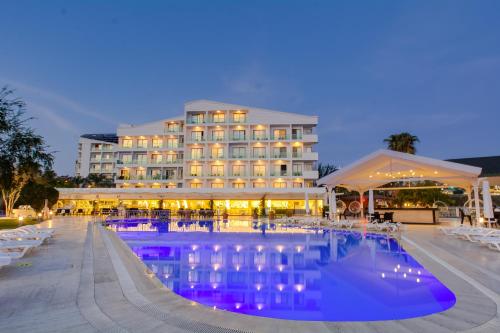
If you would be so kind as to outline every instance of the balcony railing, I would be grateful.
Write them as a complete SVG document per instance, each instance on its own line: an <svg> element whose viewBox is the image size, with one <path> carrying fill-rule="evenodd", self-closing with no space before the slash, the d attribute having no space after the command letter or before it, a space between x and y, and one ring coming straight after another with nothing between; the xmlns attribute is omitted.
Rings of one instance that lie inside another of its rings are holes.
<svg viewBox="0 0 500 333"><path fill-rule="evenodd" d="M231 139L231 141L244 141L246 140L246 136L241 137L239 136L232 136Z"/></svg>
<svg viewBox="0 0 500 333"><path fill-rule="evenodd" d="M303 138L302 134L292 134L292 140L301 140Z"/></svg>
<svg viewBox="0 0 500 333"><path fill-rule="evenodd" d="M193 119L188 119L187 122L189 124L203 124L205 123L205 119L203 118L193 118L195 119L191 118Z"/></svg>
<svg viewBox="0 0 500 333"><path fill-rule="evenodd" d="M259 141L263 141L268 139L267 136L261 135L252 135L252 140Z"/></svg>
<svg viewBox="0 0 500 333"><path fill-rule="evenodd" d="M210 155L210 159L215 160L220 159L224 159L225 154L224 156L223 154L221 155Z"/></svg>
<svg viewBox="0 0 500 333"><path fill-rule="evenodd" d="M241 159L246 158L246 154L232 154L231 157L231 159Z"/></svg>
<svg viewBox="0 0 500 333"><path fill-rule="evenodd" d="M191 178L192 177L202 177L203 175L203 173L199 172L201 173L193 173L195 172L189 174Z"/></svg>
<svg viewBox="0 0 500 333"><path fill-rule="evenodd" d="M203 160L205 157L202 155L195 155L190 157L192 158L190 159L195 160Z"/></svg>
<svg viewBox="0 0 500 333"><path fill-rule="evenodd" d="M289 174L285 171L281 171L279 172L271 172L271 177L284 177L288 175Z"/></svg>
<svg viewBox="0 0 500 333"><path fill-rule="evenodd" d="M302 152L293 152L292 154L292 158L301 158L302 156Z"/></svg>
<svg viewBox="0 0 500 333"><path fill-rule="evenodd" d="M205 141L205 137L191 137L189 141L192 142L203 142Z"/></svg>
<svg viewBox="0 0 500 333"><path fill-rule="evenodd" d="M244 172L232 172L231 175L233 177L243 177L247 174Z"/></svg>
<svg viewBox="0 0 500 333"><path fill-rule="evenodd" d="M115 178L118 180L149 180L153 181L158 180L178 180L179 178L175 176L171 175L148 175L146 176L119 176Z"/></svg>
<svg viewBox="0 0 500 333"><path fill-rule="evenodd" d="M209 174L209 176L214 177L224 177L224 173L220 172L219 173L217 172L213 173L213 172Z"/></svg>
<svg viewBox="0 0 500 333"><path fill-rule="evenodd" d="M277 154L273 154L272 157L272 158L276 159L280 159L287 158L288 156L288 154L286 153L281 153Z"/></svg>
<svg viewBox="0 0 500 333"><path fill-rule="evenodd" d="M131 165L135 164L139 165L143 165L148 164L148 161L146 160L125 160L127 161L122 160L118 160L117 159L116 164Z"/></svg>
<svg viewBox="0 0 500 333"><path fill-rule="evenodd" d="M291 174L294 176L299 177L303 175L303 172L301 171L295 171Z"/></svg>
<svg viewBox="0 0 500 333"><path fill-rule="evenodd" d="M184 146L183 143L179 143L177 144L168 144L167 143L166 148L171 149L175 149L182 148Z"/></svg>
<svg viewBox="0 0 500 333"><path fill-rule="evenodd" d="M265 177L265 172L254 172L253 175L253 177Z"/></svg>
<svg viewBox="0 0 500 333"><path fill-rule="evenodd" d="M225 140L225 137L216 137L212 136L210 140L211 141L213 141L220 142Z"/></svg>
<svg viewBox="0 0 500 333"><path fill-rule="evenodd" d="M254 158L263 159L267 157L268 156L264 153L265 154L252 154L252 158Z"/></svg>
<svg viewBox="0 0 500 333"><path fill-rule="evenodd" d="M272 135L271 138L271 140L289 140L289 136L287 135Z"/></svg>

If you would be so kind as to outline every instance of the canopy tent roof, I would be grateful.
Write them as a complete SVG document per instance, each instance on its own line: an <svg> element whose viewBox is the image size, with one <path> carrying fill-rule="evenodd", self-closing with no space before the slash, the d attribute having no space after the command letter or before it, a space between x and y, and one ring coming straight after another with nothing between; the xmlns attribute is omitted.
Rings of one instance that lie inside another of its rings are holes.
<svg viewBox="0 0 500 333"><path fill-rule="evenodd" d="M338 186L344 187L350 190L360 191L364 191L378 187L391 182L402 181L418 181L427 180L436 181L447 185L461 187L466 189L470 188L472 184L477 182L478 177L481 173L481 168L472 166L404 153L387 150L378 150L339 170L318 180L318 185L325 185L329 187Z"/></svg>

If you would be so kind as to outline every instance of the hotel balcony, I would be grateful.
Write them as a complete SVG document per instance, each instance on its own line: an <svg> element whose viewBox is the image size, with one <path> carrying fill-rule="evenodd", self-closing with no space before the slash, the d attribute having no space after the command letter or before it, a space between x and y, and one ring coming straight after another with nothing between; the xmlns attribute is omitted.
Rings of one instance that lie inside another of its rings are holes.
<svg viewBox="0 0 500 333"><path fill-rule="evenodd" d="M191 160L200 161L205 159L205 156L201 155L193 155L195 156L191 156Z"/></svg>
<svg viewBox="0 0 500 333"><path fill-rule="evenodd" d="M265 135L252 135L251 138L252 141L264 141L268 140L268 137Z"/></svg>
<svg viewBox="0 0 500 333"><path fill-rule="evenodd" d="M231 156L230 154L230 159L246 159L247 154L232 154Z"/></svg>
<svg viewBox="0 0 500 333"><path fill-rule="evenodd" d="M218 160L225 159L225 155L210 155L208 159L211 160Z"/></svg>
<svg viewBox="0 0 500 333"><path fill-rule="evenodd" d="M289 154L287 153L282 153L278 154L273 154L271 155L271 159L283 159L288 158Z"/></svg>
<svg viewBox="0 0 500 333"><path fill-rule="evenodd" d="M251 157L253 159L265 159L267 158L267 154L252 154Z"/></svg>
<svg viewBox="0 0 500 333"><path fill-rule="evenodd" d="M267 177L266 173L264 172L254 172L253 174L252 172L252 177L261 178Z"/></svg>
<svg viewBox="0 0 500 333"><path fill-rule="evenodd" d="M124 161L122 160L118 160L116 161L117 167L120 165L128 166L143 165L147 165L148 163L148 161L146 160L128 160Z"/></svg>
<svg viewBox="0 0 500 333"><path fill-rule="evenodd" d="M247 141L247 137L246 136L242 137L235 137L231 136L229 141Z"/></svg>
<svg viewBox="0 0 500 333"><path fill-rule="evenodd" d="M187 141L189 143L201 143L206 141L205 138L206 137L195 137L197 138L190 137L192 138L188 138Z"/></svg>
<svg viewBox="0 0 500 333"><path fill-rule="evenodd" d="M307 179L318 179L319 175L317 170L306 170L308 171L303 171L303 177Z"/></svg>
<svg viewBox="0 0 500 333"><path fill-rule="evenodd" d="M176 134L183 134L184 129L182 128L176 129L172 129L164 128L164 133L167 134L171 134L175 135Z"/></svg>
<svg viewBox="0 0 500 333"><path fill-rule="evenodd" d="M171 181L176 181L181 180L181 178L176 176L159 175L155 175L153 176L149 175L147 176L118 176L115 178L115 182L120 183L132 181L147 182L153 182L170 180Z"/></svg>
<svg viewBox="0 0 500 333"><path fill-rule="evenodd" d="M246 172L231 172L229 176L230 177L246 177Z"/></svg>
<svg viewBox="0 0 500 333"><path fill-rule="evenodd" d="M281 141L290 140L290 136L288 135L271 135L271 140L276 141Z"/></svg>
<svg viewBox="0 0 500 333"><path fill-rule="evenodd" d="M272 172L270 173L270 177L286 177L290 174L286 171L280 171L278 172Z"/></svg>
<svg viewBox="0 0 500 333"><path fill-rule="evenodd" d="M226 140L225 137L211 137L206 141L213 142L224 142Z"/></svg>
<svg viewBox="0 0 500 333"><path fill-rule="evenodd" d="M224 177L224 173L220 173L214 172L216 173L209 173L208 176L210 177L214 177L219 178Z"/></svg>
<svg viewBox="0 0 500 333"><path fill-rule="evenodd" d="M302 140L303 141L305 142L316 143L318 142L318 135L316 134L304 134Z"/></svg>
<svg viewBox="0 0 500 333"><path fill-rule="evenodd" d="M318 154L317 152L295 152L293 153L292 154L292 158L302 160L311 160L315 161L319 159Z"/></svg>
<svg viewBox="0 0 500 333"><path fill-rule="evenodd" d="M183 159L178 159L174 160L150 160L148 164L149 165L157 166L166 165L170 165L181 164L183 163Z"/></svg>

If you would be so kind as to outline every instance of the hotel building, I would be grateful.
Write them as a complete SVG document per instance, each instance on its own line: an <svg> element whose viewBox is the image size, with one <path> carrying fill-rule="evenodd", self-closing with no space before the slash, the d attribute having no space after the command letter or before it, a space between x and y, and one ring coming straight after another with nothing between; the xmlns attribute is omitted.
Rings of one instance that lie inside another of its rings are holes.
<svg viewBox="0 0 500 333"><path fill-rule="evenodd" d="M318 122L318 117L204 100L196 100L185 104L184 113L179 116L139 125L120 125L117 130L118 143L113 146L114 178L117 189L60 189L61 199L106 197L113 200L138 199L153 199L157 201L143 203L124 202L126 206L188 208L205 207L209 200L223 200L214 205L245 214L259 205L259 200L273 198L299 201L281 203L281 208L305 209L304 195L305 189L312 195L323 193L322 189L313 188L318 175L317 169L318 153L314 151L314 145L319 141L315 129ZM80 154L79 165L87 165L82 160L90 155L90 170L104 167L92 164L100 157L93 154ZM274 205L268 201L269 210ZM193 204L193 199L202 200ZM237 201L247 201L242 203L232 204Z"/></svg>
<svg viewBox="0 0 500 333"><path fill-rule="evenodd" d="M114 178L114 164L115 166L114 153L115 147L118 142L118 137L114 134L85 134L80 136L78 146L77 160L75 166L75 176L82 177L88 177L89 174L102 174L109 178Z"/></svg>
<svg viewBox="0 0 500 333"><path fill-rule="evenodd" d="M314 182L319 177L315 167L319 156L312 147L319 141L314 131L318 117L295 114L209 101L201 100L186 103L184 115L177 117L140 125L121 125L117 131L119 141L115 149L116 187L187 188L291 188L312 187Z"/></svg>

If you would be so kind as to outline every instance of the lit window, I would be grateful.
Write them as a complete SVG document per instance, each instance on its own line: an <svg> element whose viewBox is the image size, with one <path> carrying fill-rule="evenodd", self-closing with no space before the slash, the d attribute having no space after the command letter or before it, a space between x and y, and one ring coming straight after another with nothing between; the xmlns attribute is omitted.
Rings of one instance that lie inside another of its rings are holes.
<svg viewBox="0 0 500 333"><path fill-rule="evenodd" d="M178 148L179 146L179 140L176 138L171 138L167 139L167 147L170 148Z"/></svg>
<svg viewBox="0 0 500 333"><path fill-rule="evenodd" d="M232 139L237 141L244 140L245 140L245 130L234 130L232 131L233 135Z"/></svg>
<svg viewBox="0 0 500 333"><path fill-rule="evenodd" d="M232 182L232 187L238 189L246 188L245 187L245 183L241 182L234 182L233 184Z"/></svg>
<svg viewBox="0 0 500 333"><path fill-rule="evenodd" d="M224 176L224 166L222 165L212 165L211 168L211 176L220 177Z"/></svg>
<svg viewBox="0 0 500 333"><path fill-rule="evenodd" d="M286 187L286 182L274 182L273 184L273 188L286 188L287 186Z"/></svg>
<svg viewBox="0 0 500 333"><path fill-rule="evenodd" d="M200 165L191 165L190 170L190 175L193 177L198 177L202 176L202 166Z"/></svg>
<svg viewBox="0 0 500 333"><path fill-rule="evenodd" d="M254 182L253 185L254 188L265 188L265 182Z"/></svg>
<svg viewBox="0 0 500 333"><path fill-rule="evenodd" d="M264 140L266 139L266 135L265 130L253 130L253 140Z"/></svg>
<svg viewBox="0 0 500 333"><path fill-rule="evenodd" d="M293 182L293 187L296 188L302 188L303 186L302 182Z"/></svg>
<svg viewBox="0 0 500 333"><path fill-rule="evenodd" d="M224 188L224 183L220 182L221 183L211 183L211 188Z"/></svg>
<svg viewBox="0 0 500 333"><path fill-rule="evenodd" d="M200 183L190 183L190 188L196 189L200 189L202 186L202 184Z"/></svg>
<svg viewBox="0 0 500 333"><path fill-rule="evenodd" d="M127 148L132 148L132 139L123 139L122 143L122 147Z"/></svg>
<svg viewBox="0 0 500 333"><path fill-rule="evenodd" d="M173 133L175 133L180 131L180 125L178 123L174 123L172 124L168 124L167 127L167 131Z"/></svg>
<svg viewBox="0 0 500 333"><path fill-rule="evenodd" d="M246 114L244 113L233 113L233 122L236 123L244 123L246 120Z"/></svg>
<svg viewBox="0 0 500 333"><path fill-rule="evenodd" d="M137 142L137 147L140 148L147 148L148 144L148 140L146 139L138 139Z"/></svg>
<svg viewBox="0 0 500 333"><path fill-rule="evenodd" d="M241 177L245 175L245 166L243 165L233 165L232 168L232 176L239 177Z"/></svg>
<svg viewBox="0 0 500 333"><path fill-rule="evenodd" d="M213 122L216 123L224 123L225 121L225 114L221 113L217 113L213 115Z"/></svg>
<svg viewBox="0 0 500 333"><path fill-rule="evenodd" d="M265 166L263 165L254 165L253 168L253 176L256 177L264 177L265 175Z"/></svg>
<svg viewBox="0 0 500 333"><path fill-rule="evenodd" d="M191 151L191 159L202 159L203 157L203 149L201 148L192 148Z"/></svg>
<svg viewBox="0 0 500 333"><path fill-rule="evenodd" d="M164 140L160 139L157 138L152 140L152 147L155 148L161 148L162 146L163 141Z"/></svg>
<svg viewBox="0 0 500 333"><path fill-rule="evenodd" d="M224 130L215 130L213 131L212 140L217 141L223 141L224 139Z"/></svg>

